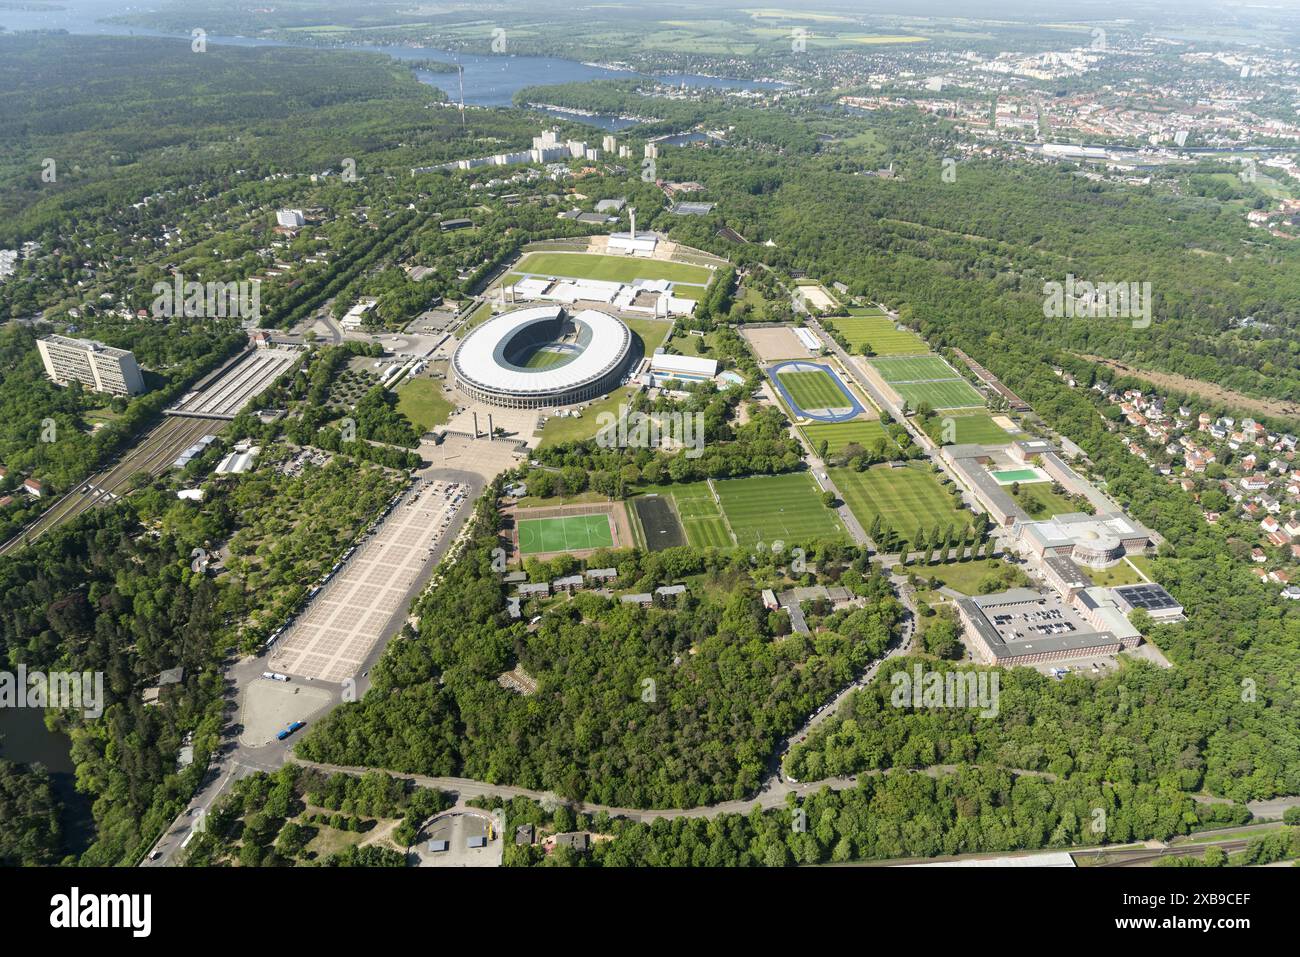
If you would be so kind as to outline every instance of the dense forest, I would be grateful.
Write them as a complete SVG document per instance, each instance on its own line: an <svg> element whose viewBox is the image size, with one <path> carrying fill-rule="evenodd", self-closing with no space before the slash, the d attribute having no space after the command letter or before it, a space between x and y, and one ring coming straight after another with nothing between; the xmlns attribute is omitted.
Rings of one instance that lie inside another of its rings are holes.
<svg viewBox="0 0 1300 957"><path fill-rule="evenodd" d="M612 564L633 589L699 577L675 609L641 609L587 592L547 612L536 630L509 623L503 589L492 563L498 521L490 494L476 514L478 536L461 560L443 568L440 584L419 604L420 630L395 642L373 673L373 688L361 702L341 705L297 746L300 755L323 763L372 765L398 771L460 775L557 791L565 796L621 806L686 806L742 797L756 788L776 739L792 731L821 701L884 650L901 609L884 578L867 570L862 560L840 580L871 599L865 608L833 618L827 631L814 636L791 634L787 616L766 612L751 581L752 556L676 548L657 553L598 553L591 562ZM495 677L518 666L538 681L537 693L523 697L496 685Z"/></svg>

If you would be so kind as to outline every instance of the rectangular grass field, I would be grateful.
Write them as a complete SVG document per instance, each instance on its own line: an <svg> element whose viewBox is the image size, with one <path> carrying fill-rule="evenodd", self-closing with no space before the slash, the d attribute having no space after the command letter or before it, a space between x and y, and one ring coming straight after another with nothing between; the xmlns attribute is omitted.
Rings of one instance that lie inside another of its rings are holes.
<svg viewBox="0 0 1300 957"><path fill-rule="evenodd" d="M815 450L823 439L828 443L828 454L837 454L850 444L857 444L869 450L877 440L883 438L889 441L886 431L878 419L855 419L847 422L831 423L812 423L802 427L804 433Z"/></svg>
<svg viewBox="0 0 1300 957"><path fill-rule="evenodd" d="M914 356L870 358L868 362L886 382L890 383L955 379L961 379L960 375L940 356L932 354Z"/></svg>
<svg viewBox="0 0 1300 957"><path fill-rule="evenodd" d="M660 279L705 286L710 280L714 272L706 267L663 260L650 260L632 257L560 252L534 252L526 255L514 268L514 272L566 278L587 279L629 283L637 279Z"/></svg>
<svg viewBox="0 0 1300 957"><path fill-rule="evenodd" d="M804 410L811 410L829 408L849 408L851 404L839 384L825 371L796 371L778 373L777 377L797 405Z"/></svg>
<svg viewBox="0 0 1300 957"><path fill-rule="evenodd" d="M759 542L769 543L779 540L789 542L816 540L843 541L848 535L835 512L822 504L820 490L812 476L806 472L779 475L721 480L714 482L726 518L740 545L749 546Z"/></svg>
<svg viewBox="0 0 1300 957"><path fill-rule="evenodd" d="M926 402L934 409L966 408L983 407L985 403L979 393L944 360L936 355L871 358L867 361L871 366L910 407L914 408Z"/></svg>
<svg viewBox="0 0 1300 957"><path fill-rule="evenodd" d="M869 345L876 356L912 355L928 353L930 347L924 340L909 330L897 330L894 321L879 313L872 315L851 315L847 317L834 317L827 320L849 343L851 352L859 354L864 344Z"/></svg>
<svg viewBox="0 0 1300 957"><path fill-rule="evenodd" d="M984 413L962 415L946 416L936 416L928 420L925 427L927 434L936 441L945 444L1007 445L1016 437L1000 426L988 415Z"/></svg>
<svg viewBox="0 0 1300 957"><path fill-rule="evenodd" d="M687 545L698 547L732 548L734 544L722 512L714 498L707 482L691 482L678 485L650 487L644 490L634 501L655 495L669 502L683 531ZM656 545L651 539L653 532L647 527L643 516L642 524L647 538L647 546L654 551ZM643 515L639 508L638 515Z"/></svg>
<svg viewBox="0 0 1300 957"><path fill-rule="evenodd" d="M613 541L608 514L582 515L518 520L519 553L526 555L546 553L578 551L613 546Z"/></svg>
<svg viewBox="0 0 1300 957"><path fill-rule="evenodd" d="M910 464L899 469L882 464L860 472L850 468L834 468L828 472L852 512L865 529L869 529L877 515L903 538L911 540L918 528L928 532L936 526L942 530L949 525L959 528L973 524L973 515L967 510L957 508L951 495L925 466Z"/></svg>

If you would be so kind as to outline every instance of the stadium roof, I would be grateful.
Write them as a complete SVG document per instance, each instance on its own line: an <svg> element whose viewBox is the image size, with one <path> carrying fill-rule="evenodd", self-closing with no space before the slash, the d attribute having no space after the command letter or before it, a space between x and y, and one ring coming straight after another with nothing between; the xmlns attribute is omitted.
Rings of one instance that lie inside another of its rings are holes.
<svg viewBox="0 0 1300 957"><path fill-rule="evenodd" d="M613 316L594 310L583 310L572 316L574 322L586 327L589 337L586 348L568 363L552 368L531 370L512 365L504 357L505 346L518 334L534 323L559 321L563 314L561 306L543 306L522 309L493 318L474 329L459 346L453 358L456 375L483 388L524 395L559 391L598 379L625 359L631 343L631 332L625 324Z"/></svg>

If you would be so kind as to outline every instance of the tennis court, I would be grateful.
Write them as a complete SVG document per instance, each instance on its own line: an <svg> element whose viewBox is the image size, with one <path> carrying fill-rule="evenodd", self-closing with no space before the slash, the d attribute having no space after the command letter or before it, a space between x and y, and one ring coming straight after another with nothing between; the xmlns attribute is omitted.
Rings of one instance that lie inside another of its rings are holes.
<svg viewBox="0 0 1300 957"><path fill-rule="evenodd" d="M609 516L605 514L594 514L532 519L522 519L518 521L519 552L524 555L579 551L613 546L613 538Z"/></svg>

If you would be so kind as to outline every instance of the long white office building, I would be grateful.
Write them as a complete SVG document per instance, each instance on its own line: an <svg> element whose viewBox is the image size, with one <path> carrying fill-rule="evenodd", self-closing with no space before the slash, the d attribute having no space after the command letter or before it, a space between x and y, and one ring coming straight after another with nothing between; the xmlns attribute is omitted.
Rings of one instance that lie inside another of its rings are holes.
<svg viewBox="0 0 1300 957"><path fill-rule="evenodd" d="M57 384L66 385L75 380L94 391L120 395L135 395L144 392L143 379L134 355L130 351L114 348L93 340L75 339L55 334L40 339L36 342L47 374Z"/></svg>

